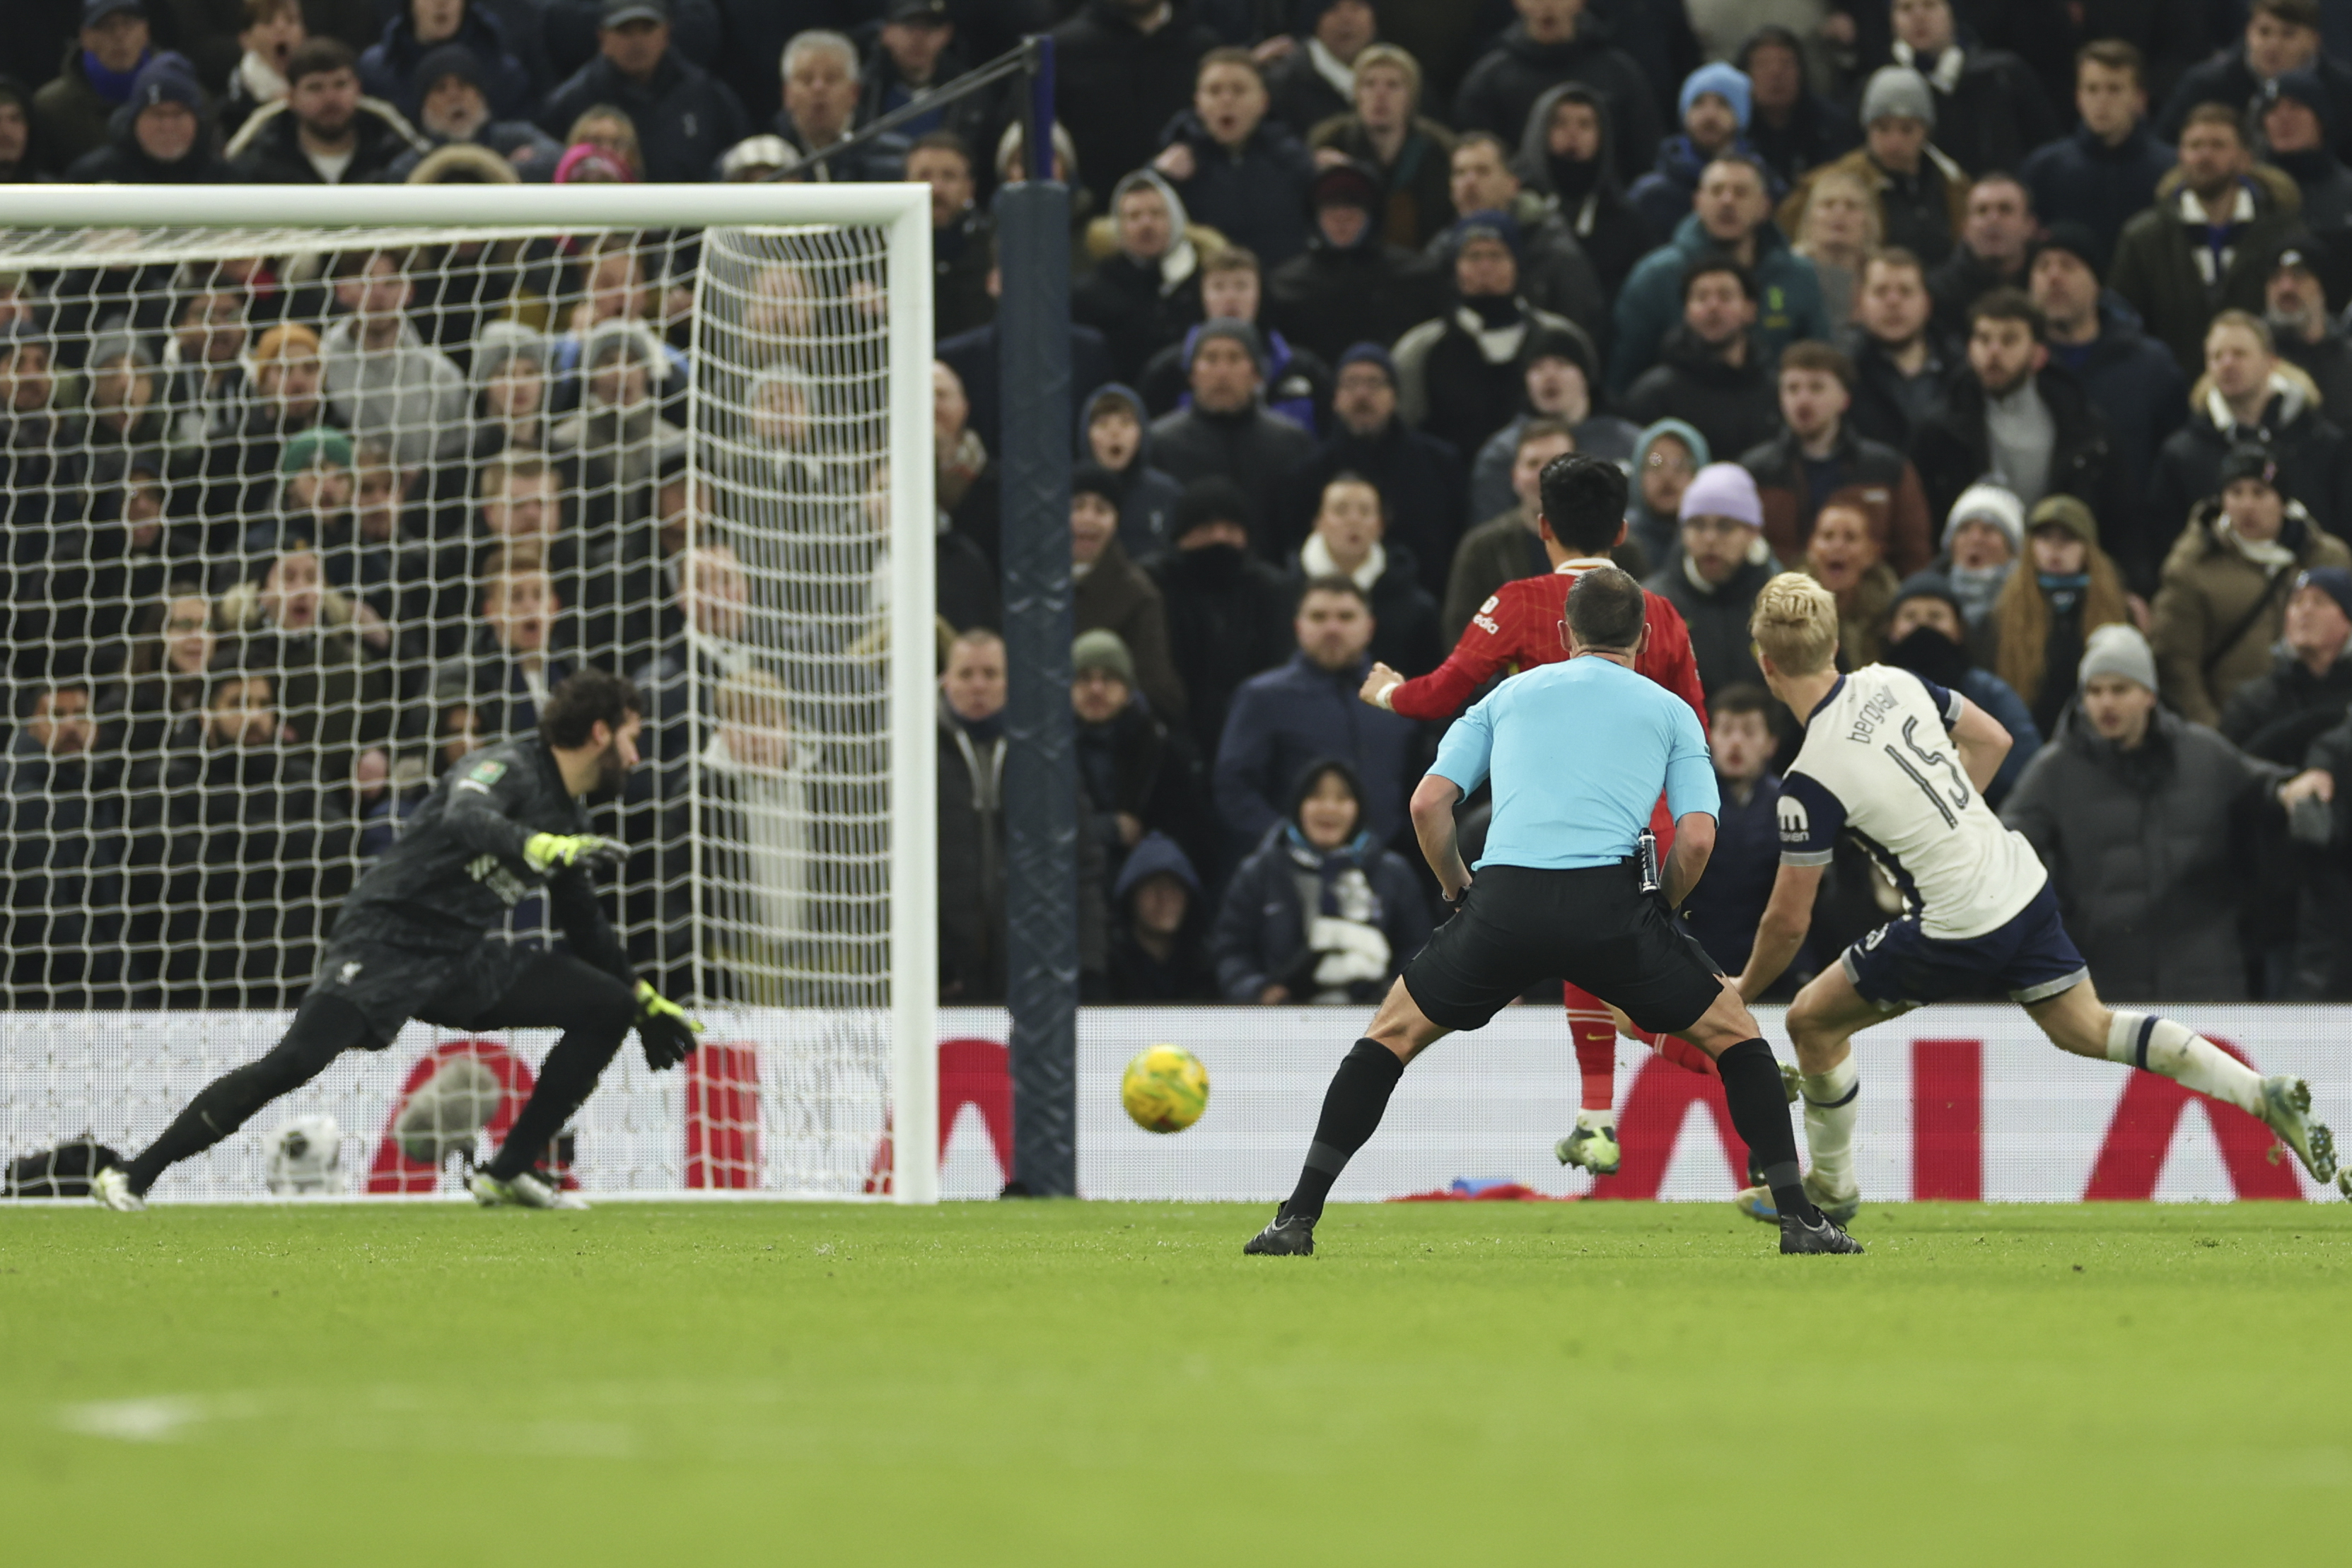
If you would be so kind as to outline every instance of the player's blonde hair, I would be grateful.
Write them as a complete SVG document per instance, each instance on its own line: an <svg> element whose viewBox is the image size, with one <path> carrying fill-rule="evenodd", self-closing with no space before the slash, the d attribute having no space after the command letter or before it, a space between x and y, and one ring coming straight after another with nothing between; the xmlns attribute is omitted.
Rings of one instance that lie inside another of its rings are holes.
<svg viewBox="0 0 2352 1568"><path fill-rule="evenodd" d="M1751 611L1749 631L1758 646L1780 673L1790 675L1810 675L1830 666L1838 647L1839 618L1836 601L1830 591L1806 574L1784 571L1770 579L1759 592Z"/></svg>

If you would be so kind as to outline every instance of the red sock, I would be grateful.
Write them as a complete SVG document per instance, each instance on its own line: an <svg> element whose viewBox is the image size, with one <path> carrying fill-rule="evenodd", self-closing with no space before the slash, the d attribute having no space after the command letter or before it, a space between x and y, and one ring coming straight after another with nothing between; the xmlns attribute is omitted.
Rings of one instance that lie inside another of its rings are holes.
<svg viewBox="0 0 2352 1568"><path fill-rule="evenodd" d="M1617 1029L1604 1003L1580 988L1564 985L1564 1002L1581 1079L1581 1109L1607 1111L1613 1109L1614 1080Z"/></svg>
<svg viewBox="0 0 2352 1568"><path fill-rule="evenodd" d="M1713 1060L1696 1047L1676 1036L1662 1034L1633 1026L1632 1037L1651 1049L1665 1060L1683 1070L1703 1076L1720 1076Z"/></svg>

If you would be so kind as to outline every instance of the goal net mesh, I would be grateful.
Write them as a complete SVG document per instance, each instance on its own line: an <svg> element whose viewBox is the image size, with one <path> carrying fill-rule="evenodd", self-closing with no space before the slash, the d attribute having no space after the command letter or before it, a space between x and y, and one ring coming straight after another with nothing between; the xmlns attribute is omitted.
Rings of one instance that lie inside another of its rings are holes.
<svg viewBox="0 0 2352 1568"><path fill-rule="evenodd" d="M706 1011L709 1043L685 1072L651 1076L630 1046L557 1153L587 1187L873 1191L890 1091L887 574L890 529L887 246L881 228L819 225L673 232L289 229L0 230L0 512L6 532L6 652L14 695L0 810L6 883L0 1131L11 1158L84 1131L124 1150L142 1145L211 1077L267 1050L310 979L344 897L443 776L473 748L531 732L551 687L583 666L632 675L646 701L642 766L592 815L631 855L605 883L609 910L642 977ZM488 1153L551 1037L471 1040L414 1024L389 1053L348 1059L158 1189L166 1197L295 1190L448 1191L464 1155ZM513 908L507 941L561 944L536 896Z"/></svg>

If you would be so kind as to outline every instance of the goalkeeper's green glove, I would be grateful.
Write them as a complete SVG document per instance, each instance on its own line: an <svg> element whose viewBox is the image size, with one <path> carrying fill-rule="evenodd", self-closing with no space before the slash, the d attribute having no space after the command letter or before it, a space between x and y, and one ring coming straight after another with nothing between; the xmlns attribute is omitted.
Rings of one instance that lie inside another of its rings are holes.
<svg viewBox="0 0 2352 1568"><path fill-rule="evenodd" d="M704 1025L655 990L649 983L641 979L636 984L637 1012L635 1023L648 1068L659 1071L678 1064L695 1051Z"/></svg>
<svg viewBox="0 0 2352 1568"><path fill-rule="evenodd" d="M619 841L593 834L565 835L541 832L530 835L524 844L524 858L533 871L542 873L575 867L592 870L605 867L617 867L626 860L627 847Z"/></svg>

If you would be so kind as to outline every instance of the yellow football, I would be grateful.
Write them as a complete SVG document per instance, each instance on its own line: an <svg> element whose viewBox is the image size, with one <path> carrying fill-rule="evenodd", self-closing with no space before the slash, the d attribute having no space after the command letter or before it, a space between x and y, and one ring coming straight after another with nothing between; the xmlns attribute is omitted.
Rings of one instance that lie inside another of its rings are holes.
<svg viewBox="0 0 2352 1568"><path fill-rule="evenodd" d="M1210 1087L1206 1069L1192 1053L1172 1044L1154 1044L1132 1060L1124 1071L1121 1086L1121 1103L1134 1123L1148 1131L1159 1134L1177 1133L1195 1124L1204 1112Z"/></svg>

